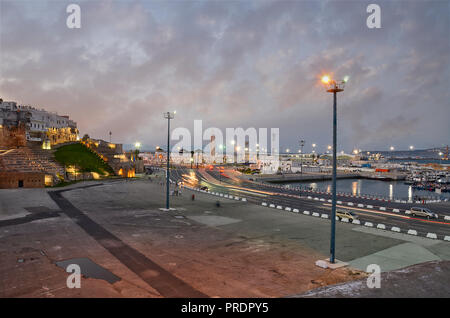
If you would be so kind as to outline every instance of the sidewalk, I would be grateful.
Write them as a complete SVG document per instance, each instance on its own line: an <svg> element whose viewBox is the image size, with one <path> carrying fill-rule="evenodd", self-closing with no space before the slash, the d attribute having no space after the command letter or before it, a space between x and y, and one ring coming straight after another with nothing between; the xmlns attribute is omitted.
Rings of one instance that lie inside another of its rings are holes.
<svg viewBox="0 0 450 318"><path fill-rule="evenodd" d="M322 287L300 295L292 296L292 298L323 298L329 297L333 298L340 297L367 298L450 298L450 261L434 261L415 265L406 268L384 273L381 274L381 283L379 289L375 288L371 289L367 287L366 279L363 279L331 286Z"/></svg>

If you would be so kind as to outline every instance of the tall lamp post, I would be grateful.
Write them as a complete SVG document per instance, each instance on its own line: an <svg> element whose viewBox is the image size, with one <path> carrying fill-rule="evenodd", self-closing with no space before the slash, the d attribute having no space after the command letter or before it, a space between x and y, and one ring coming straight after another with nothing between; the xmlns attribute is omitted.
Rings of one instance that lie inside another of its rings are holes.
<svg viewBox="0 0 450 318"><path fill-rule="evenodd" d="M333 94L333 144L332 148L333 156L332 164L333 162L332 177L332 201L331 224L330 254L330 263L335 263L335 234L336 212L336 182L337 160L336 152L337 146L337 93L344 91L344 87L346 82L348 81L348 76L343 80L337 82L331 79L329 76L326 75L322 77L322 83L326 84L326 91Z"/></svg>
<svg viewBox="0 0 450 318"><path fill-rule="evenodd" d="M299 143L301 148L301 161L300 159L301 163L301 174L303 174L303 149L305 142L302 138Z"/></svg>
<svg viewBox="0 0 450 318"><path fill-rule="evenodd" d="M169 210L169 195L170 185L169 181L170 177L170 120L175 118L176 111L172 112L165 112L164 114L164 118L168 120L168 125L167 146L167 161L166 180L166 209Z"/></svg>

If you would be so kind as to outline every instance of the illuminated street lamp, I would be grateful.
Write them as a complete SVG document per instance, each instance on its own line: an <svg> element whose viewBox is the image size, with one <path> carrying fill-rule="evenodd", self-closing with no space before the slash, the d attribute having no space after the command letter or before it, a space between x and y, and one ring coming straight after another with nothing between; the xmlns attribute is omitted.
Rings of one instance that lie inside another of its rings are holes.
<svg viewBox="0 0 450 318"><path fill-rule="evenodd" d="M394 151L395 150L394 146L391 146L390 149L390 151Z"/></svg>
<svg viewBox="0 0 450 318"><path fill-rule="evenodd" d="M134 146L135 146L135 158L134 160L136 161L140 150L141 144L140 142L136 142Z"/></svg>
<svg viewBox="0 0 450 318"><path fill-rule="evenodd" d="M167 161L166 182L166 210L170 210L169 201L169 194L170 186L169 188L170 170L170 120L175 118L176 111L172 112L165 112L164 114L164 118L168 120L168 125L167 146Z"/></svg>
<svg viewBox="0 0 450 318"><path fill-rule="evenodd" d="M414 150L414 146L412 145L410 146L409 147L410 150Z"/></svg>
<svg viewBox="0 0 450 318"><path fill-rule="evenodd" d="M333 161L332 184L332 200L331 223L331 228L330 251L330 263L335 263L335 234L336 212L336 182L337 160L336 156L337 142L337 93L344 91L345 84L348 80L348 75L342 80L337 82L331 79L329 75L325 75L321 78L322 83L326 85L326 91L333 94L333 147L332 145L333 153Z"/></svg>
<svg viewBox="0 0 450 318"><path fill-rule="evenodd" d="M439 160L440 158L439 163L440 164L441 164L442 156L443 156L443 152L439 152L438 155L439 153Z"/></svg>
<svg viewBox="0 0 450 318"><path fill-rule="evenodd" d="M298 151L302 153L301 160L300 159L301 169L301 174L303 174L303 149L305 142L303 139L301 140L300 140L299 144L301 148L301 149Z"/></svg>

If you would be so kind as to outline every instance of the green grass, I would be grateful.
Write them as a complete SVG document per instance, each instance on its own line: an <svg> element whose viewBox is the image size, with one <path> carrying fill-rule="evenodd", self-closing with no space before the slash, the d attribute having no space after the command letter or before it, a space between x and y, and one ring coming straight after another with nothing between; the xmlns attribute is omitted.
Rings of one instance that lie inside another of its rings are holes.
<svg viewBox="0 0 450 318"><path fill-rule="evenodd" d="M113 175L114 173L110 166L106 163L99 157L93 152L82 144L76 143L62 146L55 151L54 155L56 160L63 165L68 166L72 166L76 165L77 169L81 172L95 172L101 175Z"/></svg>

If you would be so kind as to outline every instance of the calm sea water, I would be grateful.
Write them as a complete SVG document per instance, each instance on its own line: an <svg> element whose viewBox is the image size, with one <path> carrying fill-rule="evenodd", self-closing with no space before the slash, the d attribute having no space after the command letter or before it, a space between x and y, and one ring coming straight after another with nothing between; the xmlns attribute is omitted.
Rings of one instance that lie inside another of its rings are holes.
<svg viewBox="0 0 450 318"><path fill-rule="evenodd" d="M441 197L450 198L450 193L445 193L439 194L434 192L414 190L411 185L407 185L402 181L386 181L363 179L342 179L337 181L337 192L344 192L355 195L374 195L381 196L392 199L411 199L416 195L424 198L427 197ZM330 181L305 182L293 183L286 183L285 186L296 187L300 186L301 188L310 187L317 190L326 191L331 193L332 182Z"/></svg>

